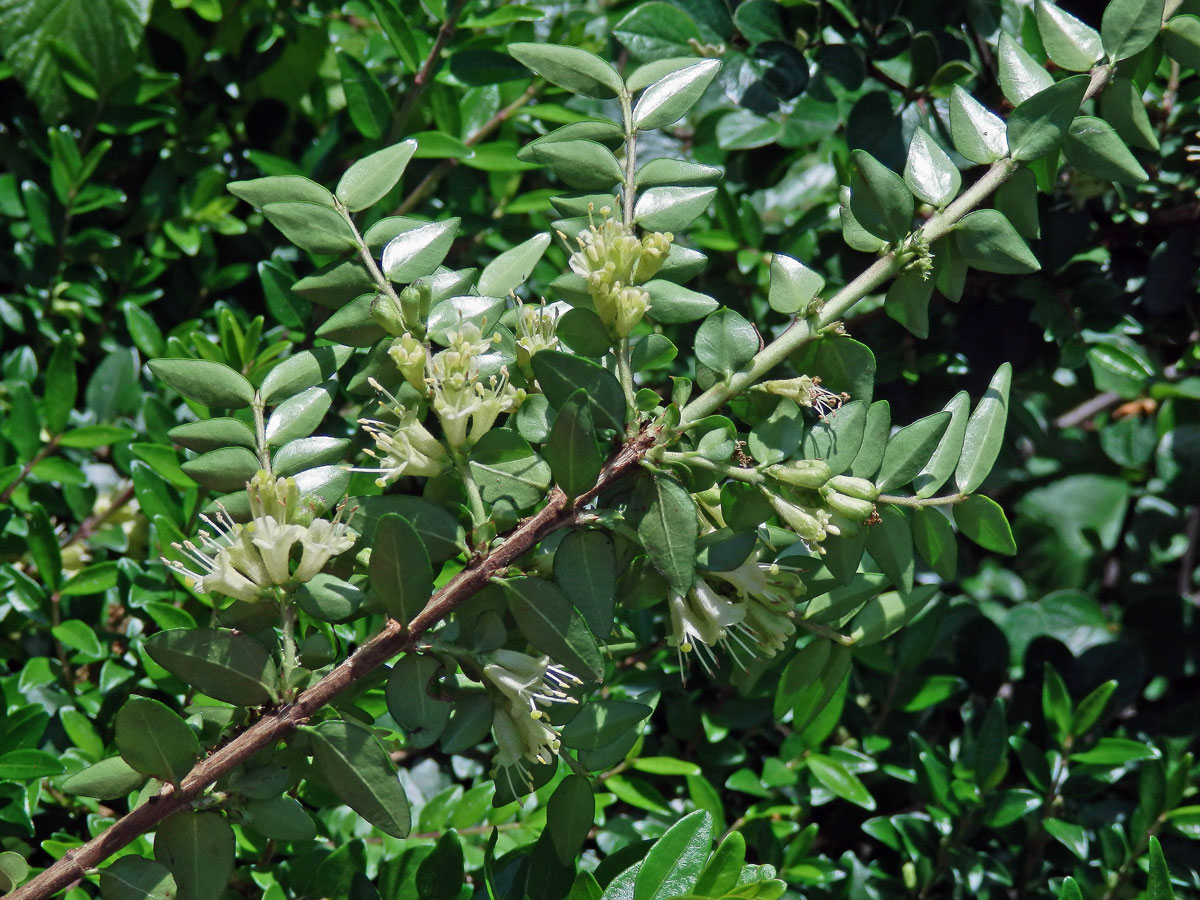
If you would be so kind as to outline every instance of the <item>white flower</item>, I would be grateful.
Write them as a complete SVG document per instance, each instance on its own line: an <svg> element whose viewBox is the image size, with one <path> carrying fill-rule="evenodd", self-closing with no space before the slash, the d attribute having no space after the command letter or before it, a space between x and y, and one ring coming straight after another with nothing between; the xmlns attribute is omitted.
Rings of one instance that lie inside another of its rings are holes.
<svg viewBox="0 0 1200 900"><path fill-rule="evenodd" d="M789 613L794 609L798 598L807 592L798 572L782 568L776 563L767 564L761 563L752 555L734 571L712 573L732 585L741 598L756 600L774 612Z"/></svg>
<svg viewBox="0 0 1200 900"><path fill-rule="evenodd" d="M686 595L672 595L668 600L673 632L668 638L668 645L678 648L682 669L682 654L696 650L702 666L711 675L716 660L713 646L723 644L737 663L742 664L731 642L753 657L754 651L746 642L746 638L753 638L753 633L744 623L747 611L746 604L739 604L717 593L702 578L698 577Z"/></svg>
<svg viewBox="0 0 1200 900"><path fill-rule="evenodd" d="M545 712L539 707L559 703L578 703L563 690L583 682L563 668L552 664L548 656L536 657L515 651L500 649L489 654L490 661L482 667L485 678L501 695L508 704L496 704L493 725L498 747L496 763L499 768L508 768L523 759L544 764L550 761L559 749L558 731L547 721Z"/></svg>
<svg viewBox="0 0 1200 900"><path fill-rule="evenodd" d="M331 557L339 555L353 547L357 536L350 528L340 521L341 509L339 509L333 521L318 518L306 529L301 539L303 553L298 567L292 578L298 583L304 583L310 580L321 571Z"/></svg>
<svg viewBox="0 0 1200 900"><path fill-rule="evenodd" d="M247 602L256 602L260 597L267 574L260 557L241 525L232 521L224 510L220 510L215 520L205 516L200 517L216 534L201 530L199 534L200 545L187 541L171 545L189 557L195 566L195 571L178 560L163 560L168 566L186 577L190 587L198 593L216 593Z"/></svg>
<svg viewBox="0 0 1200 900"><path fill-rule="evenodd" d="M290 579L289 560L292 546L306 533L304 528L298 525L278 522L271 516L253 519L246 529L265 566L270 582L276 585L286 584Z"/></svg>
<svg viewBox="0 0 1200 900"><path fill-rule="evenodd" d="M352 468L351 471L379 473L376 484L381 487L404 475L433 477L441 473L448 463L448 456L444 446L424 426L417 418L415 412L406 408L372 378L369 383L384 395L391 405L384 407L400 420L394 424L375 419L360 419L359 423L375 442L376 450L366 449L367 454L380 462L379 468Z"/></svg>
<svg viewBox="0 0 1200 900"><path fill-rule="evenodd" d="M481 338L480 328L472 323L466 323L449 335L450 346L428 360L426 382L429 388L431 405L441 424L447 444L456 451L466 450L491 429L499 415L516 409L524 399L524 391L513 388L509 382L507 370L502 368L499 375L491 375L486 382L480 378L477 360L486 353L493 341Z"/></svg>

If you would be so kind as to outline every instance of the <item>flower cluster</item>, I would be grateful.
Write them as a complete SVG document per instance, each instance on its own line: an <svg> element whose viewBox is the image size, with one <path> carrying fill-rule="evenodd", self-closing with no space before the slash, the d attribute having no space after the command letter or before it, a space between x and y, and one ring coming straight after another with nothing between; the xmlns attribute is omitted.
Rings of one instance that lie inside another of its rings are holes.
<svg viewBox="0 0 1200 900"><path fill-rule="evenodd" d="M532 381L530 362L533 355L544 350L556 350L559 344L556 332L559 318L558 311L546 307L544 303L539 305L523 304L518 301L516 331L517 363L523 373Z"/></svg>
<svg viewBox="0 0 1200 900"><path fill-rule="evenodd" d="M652 232L639 239L618 220L611 217L609 207L604 207L599 211L603 219L598 227L594 222L575 238L579 248L570 258L571 270L586 279L588 291L598 315L613 335L619 338L627 337L649 308L649 295L642 285L657 273L667 258L673 237L671 233Z"/></svg>
<svg viewBox="0 0 1200 900"><path fill-rule="evenodd" d="M499 649L489 654L489 662L482 667L485 678L500 694L504 702L496 702L493 723L493 731L497 744L496 767L508 772L522 760L547 764L559 750L560 743L557 731L546 720L546 714L540 707L558 703L577 703L564 689L583 683L562 667L552 664L548 656L534 657L521 652Z"/></svg>
<svg viewBox="0 0 1200 900"><path fill-rule="evenodd" d="M212 593L247 602L259 602L276 586L309 581L321 571L331 558L348 550L354 545L357 535L341 521L341 508L332 520L308 517L299 507L299 491L294 479L273 479L260 471L247 487L252 516L247 524L236 523L222 507L213 517L201 516L208 529L199 531L199 544L189 541L172 545L194 563L195 571L179 561L163 560L166 564L187 578L190 587L198 593ZM293 550L299 545L299 560L293 570Z"/></svg>
<svg viewBox="0 0 1200 900"><path fill-rule="evenodd" d="M393 423L377 419L361 418L358 422L377 445L374 450L368 448L365 452L379 462L379 468L358 468L350 470L377 473L376 484L382 487L404 475L432 477L441 473L449 464L449 457L440 441L429 432L417 417L416 410L405 406L372 378L369 384L383 395L387 402L380 402L382 407L396 417L397 421Z"/></svg>
<svg viewBox="0 0 1200 900"><path fill-rule="evenodd" d="M514 411L524 400L525 390L514 388L509 382L507 372L503 367L498 375L492 375L485 381L480 377L478 361L492 345L492 341L482 337L479 327L471 323L466 323L449 335L449 347L428 359L426 381L430 393L432 407L442 426L446 441L454 451L466 450L491 429L500 414Z"/></svg>

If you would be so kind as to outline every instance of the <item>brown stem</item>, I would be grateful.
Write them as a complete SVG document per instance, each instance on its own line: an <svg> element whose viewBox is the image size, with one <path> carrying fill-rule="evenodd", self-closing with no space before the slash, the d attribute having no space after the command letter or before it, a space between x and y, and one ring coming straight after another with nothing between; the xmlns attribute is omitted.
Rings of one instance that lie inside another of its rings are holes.
<svg viewBox="0 0 1200 900"><path fill-rule="evenodd" d="M132 483L115 496L107 507L101 512L91 514L81 522L77 529L66 537L61 544L63 548L88 538L115 513L129 503L135 497L135 489Z"/></svg>
<svg viewBox="0 0 1200 900"><path fill-rule="evenodd" d="M524 106L544 89L544 82L536 79L518 98L495 114L476 131L463 142L468 146L474 146L495 131L517 111ZM459 164L459 160L449 159L439 164L426 175L401 203L392 214L398 216L406 215L424 199L443 178Z"/></svg>
<svg viewBox="0 0 1200 900"><path fill-rule="evenodd" d="M425 607L407 626L391 619L382 630L293 702L267 712L259 721L199 762L177 787L167 784L153 797L83 846L76 848L21 887L6 896L6 900L42 900L74 884L90 870L177 811L199 798L205 789L259 751L271 746L303 725L324 706L382 664L415 646L422 636L533 547L543 536L573 520L575 509L635 469L658 437L658 431L650 427L628 441L611 459L593 488L570 504L561 490L553 489L544 509L523 521L500 546L465 569L431 597Z"/></svg>
<svg viewBox="0 0 1200 900"><path fill-rule="evenodd" d="M409 119L419 100L432 80L441 52L454 34L458 20L466 5L466 0L457 0L439 29L430 50L414 78L413 83L392 123L388 143L394 143L403 135Z"/></svg>
<svg viewBox="0 0 1200 900"><path fill-rule="evenodd" d="M62 435L55 435L26 463L13 481L0 492L0 504L6 504L10 499L12 494L25 479L36 465L56 450Z"/></svg>

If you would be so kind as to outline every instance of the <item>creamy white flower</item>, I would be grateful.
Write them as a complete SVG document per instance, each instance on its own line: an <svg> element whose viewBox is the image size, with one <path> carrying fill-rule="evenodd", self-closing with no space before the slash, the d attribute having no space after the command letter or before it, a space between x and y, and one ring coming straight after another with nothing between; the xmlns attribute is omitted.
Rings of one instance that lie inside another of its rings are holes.
<svg viewBox="0 0 1200 900"><path fill-rule="evenodd" d="M271 584L280 585L286 583L291 579L289 561L292 547L305 534L305 529L298 525L277 522L271 515L253 519L246 529L265 566Z"/></svg>
<svg viewBox="0 0 1200 900"><path fill-rule="evenodd" d="M713 574L733 586L741 598L755 600L775 612L788 613L794 610L797 600L807 592L799 573L793 570L784 569L775 563L768 564L760 562L752 555L737 568L726 572L714 572Z"/></svg>
<svg viewBox="0 0 1200 900"><path fill-rule="evenodd" d="M199 546L189 540L171 545L187 556L194 565L194 570L178 560L163 560L167 565L187 578L190 587L198 593L220 594L247 602L255 602L260 598L267 574L256 549L240 524L234 523L222 509L214 520L202 515L202 519L213 531L199 531Z"/></svg>
<svg viewBox="0 0 1200 900"><path fill-rule="evenodd" d="M682 669L682 654L696 651L702 665L710 675L716 660L714 648L718 643L726 647L735 661L741 664L734 645L753 657L754 651L745 641L754 636L745 623L746 605L737 603L717 593L702 578L698 577L686 595L673 595L667 598L672 622L672 633L668 638L668 645L678 648Z"/></svg>
<svg viewBox="0 0 1200 900"><path fill-rule="evenodd" d="M377 448L364 451L380 463L378 468L352 468L351 471L378 473L376 484L381 487L404 475L432 477L443 472L450 460L445 448L416 417L415 411L409 410L372 378L369 383L385 397L390 405L380 404L399 419L395 424L376 419L360 419L359 423L374 441Z"/></svg>
<svg viewBox="0 0 1200 900"><path fill-rule="evenodd" d="M296 583L304 583L310 580L323 569L329 559L347 551L353 547L357 536L350 528L340 521L341 511L340 508L333 521L318 518L306 529L301 539L303 550L300 562L292 578Z"/></svg>
<svg viewBox="0 0 1200 900"><path fill-rule="evenodd" d="M545 713L540 707L558 703L578 703L564 689L583 683L562 667L552 664L548 656L537 657L511 650L500 649L492 652L483 668L484 677L507 703L497 703L493 720L493 729L497 742L496 766L507 771L523 759L544 764L551 760L560 748L558 732L548 721Z"/></svg>

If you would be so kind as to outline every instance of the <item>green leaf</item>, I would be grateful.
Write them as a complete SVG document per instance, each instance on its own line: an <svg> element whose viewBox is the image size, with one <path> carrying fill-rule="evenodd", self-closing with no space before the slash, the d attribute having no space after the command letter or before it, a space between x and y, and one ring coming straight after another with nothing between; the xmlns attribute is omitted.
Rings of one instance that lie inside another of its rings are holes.
<svg viewBox="0 0 1200 900"><path fill-rule="evenodd" d="M1116 62L1135 55L1150 45L1161 29L1165 0L1112 0L1104 10L1101 23L1101 36L1103 48L1111 62Z"/></svg>
<svg viewBox="0 0 1200 900"><path fill-rule="evenodd" d="M700 98L720 68L720 61L713 59L705 59L687 67L673 71L659 79L645 89L633 109L633 126L642 131L662 128L679 120Z"/></svg>
<svg viewBox="0 0 1200 900"><path fill-rule="evenodd" d="M29 867L24 857L13 851L0 852L0 893L8 893L25 879L29 871Z"/></svg>
<svg viewBox="0 0 1200 900"><path fill-rule="evenodd" d="M309 436L320 424L332 403L336 388L333 382L309 388L291 397L279 404L267 419L265 430L267 446L277 447L292 441Z"/></svg>
<svg viewBox="0 0 1200 900"><path fill-rule="evenodd" d="M893 634L910 621L928 605L937 595L937 586L926 584L907 590L885 592L868 599L861 609L846 626L847 636L855 642L856 646L865 647L883 640Z"/></svg>
<svg viewBox="0 0 1200 900"><path fill-rule="evenodd" d="M365 820L387 834L399 838L407 837L412 826L409 804L387 752L369 728L356 722L335 719L326 721L307 731L312 741L315 765L335 794Z"/></svg>
<svg viewBox="0 0 1200 900"><path fill-rule="evenodd" d="M1047 54L1056 65L1069 71L1087 72L1101 55L1103 48L1100 34L1080 20L1047 0L1036 0L1035 13L1038 31Z"/></svg>
<svg viewBox="0 0 1200 900"><path fill-rule="evenodd" d="M979 270L1004 274L1026 274L1040 270L1040 263L1008 220L997 210L981 209L964 216L953 228L956 250L970 266Z"/></svg>
<svg viewBox="0 0 1200 900"><path fill-rule="evenodd" d="M964 390L953 397L944 408L952 416L936 448L930 458L913 479L913 485L917 497L922 498L932 497L953 474L961 456L968 418L970 403L969 395Z"/></svg>
<svg viewBox="0 0 1200 900"><path fill-rule="evenodd" d="M578 676L599 680L603 674L603 663L597 645L580 613L553 583L537 577L520 577L503 581L510 610L522 633L530 643Z"/></svg>
<svg viewBox="0 0 1200 900"><path fill-rule="evenodd" d="M434 576L427 551L414 527L399 514L386 514L379 520L374 533L369 571L372 592L388 615L402 623L407 623L423 608L433 592Z"/></svg>
<svg viewBox="0 0 1200 900"><path fill-rule="evenodd" d="M360 347L372 347L388 333L376 321L372 310L378 294L368 293L357 298L344 306L327 319L316 331L317 337L349 346Z"/></svg>
<svg viewBox="0 0 1200 900"><path fill-rule="evenodd" d="M633 900L662 900L689 892L699 876L710 854L712 843L712 818L706 810L696 810L678 821L652 846L644 858L634 881Z"/></svg>
<svg viewBox="0 0 1200 900"><path fill-rule="evenodd" d="M262 208L263 215L292 243L301 249L320 254L337 254L357 247L357 242L350 226L340 213L323 205L308 202L288 201L269 203Z"/></svg>
<svg viewBox="0 0 1200 900"><path fill-rule="evenodd" d="M914 132L909 148L904 173L905 184L916 198L939 209L943 207L956 196L961 186L961 176L957 168L943 150L923 128L918 127Z"/></svg>
<svg viewBox="0 0 1200 900"><path fill-rule="evenodd" d="M612 349L612 338L600 317L589 309L576 307L569 310L558 319L556 333L560 341L578 354L596 359L603 357ZM539 441L545 441L544 435Z"/></svg>
<svg viewBox="0 0 1200 900"><path fill-rule="evenodd" d="M407 744L415 749L422 749L435 745L442 734L450 717L452 705L449 699L434 699L429 692L432 681L442 669L441 663L434 657L409 652L405 654L392 668L385 687L385 699L389 713L404 732Z"/></svg>
<svg viewBox="0 0 1200 900"><path fill-rule="evenodd" d="M321 621L335 623L347 621L356 618L366 599L365 593L354 585L328 573L319 573L311 579L298 587L295 594L296 601L306 613Z"/></svg>
<svg viewBox="0 0 1200 900"><path fill-rule="evenodd" d="M710 296L687 288L673 282L661 279L654 279L643 285L650 297L649 315L662 324L682 324L703 318L719 307L719 302Z"/></svg>
<svg viewBox="0 0 1200 900"><path fill-rule="evenodd" d="M653 60L635 68L626 79L626 89L632 94L636 94L675 71L695 65L696 57L692 55Z"/></svg>
<svg viewBox="0 0 1200 900"><path fill-rule="evenodd" d="M382 268L385 275L390 281L398 283L409 283L418 278L432 274L448 253L462 221L458 218L451 218L443 221L426 224L401 233L387 243L382 253Z"/></svg>
<svg viewBox="0 0 1200 900"><path fill-rule="evenodd" d="M928 308L935 285L927 272L914 268L903 272L889 287L885 299L884 307L888 316L901 324L913 335L922 339L927 338L929 333Z"/></svg>
<svg viewBox="0 0 1200 900"><path fill-rule="evenodd" d="M826 336L809 343L800 351L791 357L794 368L808 375L820 377L824 387L836 393L848 392L853 400L868 403L872 400L877 365L874 354L869 347L855 340L842 336Z"/></svg>
<svg viewBox="0 0 1200 900"><path fill-rule="evenodd" d="M57 345L46 367L46 384L48 388L43 399L43 414L47 430L53 435L60 434L65 427L78 396L78 384L74 358L75 348L72 341L64 341Z"/></svg>
<svg viewBox="0 0 1200 900"><path fill-rule="evenodd" d="M65 793L104 800L118 799L124 797L137 788L146 780L144 775L130 767L124 759L119 756L102 760L70 776L60 786Z"/></svg>
<svg viewBox="0 0 1200 900"><path fill-rule="evenodd" d="M825 280L820 274L808 268L798 261L788 256L776 253L772 257L770 268L770 282L768 301L771 309L785 315L793 315L804 309L825 288Z"/></svg>
<svg viewBox="0 0 1200 900"><path fill-rule="evenodd" d="M561 408L579 388L584 388L588 394L593 422L599 428L611 428L619 432L624 430L626 413L624 393L616 377L596 363L570 354L551 351L540 351L531 358L531 365L540 387L554 408Z"/></svg>
<svg viewBox="0 0 1200 900"><path fill-rule="evenodd" d="M1041 238L1041 227L1039 214L1037 180L1032 168L1024 167L1014 172L1011 177L1000 186L994 196L994 207L1007 219L1022 238L1029 240Z"/></svg>
<svg viewBox="0 0 1200 900"><path fill-rule="evenodd" d="M65 767L56 755L38 749L14 749L0 755L0 779L15 781L25 781L63 774Z"/></svg>
<svg viewBox="0 0 1200 900"><path fill-rule="evenodd" d="M183 811L170 816L156 831L154 849L156 859L170 870L178 887L178 900L218 900L224 894L234 867L235 859L235 836L232 828L221 814L214 812L197 812Z"/></svg>
<svg viewBox="0 0 1200 900"><path fill-rule="evenodd" d="M345 51L337 50L335 53L349 116L355 127L366 139L375 140L385 135L390 127L393 113L392 106L383 88L362 62Z"/></svg>
<svg viewBox="0 0 1200 900"><path fill-rule="evenodd" d="M320 347L296 353L273 368L262 382L260 393L264 402L270 404L276 403L330 379L354 352L348 347Z"/></svg>
<svg viewBox="0 0 1200 900"><path fill-rule="evenodd" d="M594 635L601 639L607 638L612 631L617 572L617 560L612 539L600 530L571 530L559 544L554 557L554 578L565 594L573 598L574 604L583 616Z"/></svg>
<svg viewBox="0 0 1200 900"><path fill-rule="evenodd" d="M264 799L253 799L246 802L245 808L251 827L265 837L277 840L299 842L308 842L316 837L316 827L311 817L297 800L287 795L283 795Z"/></svg>
<svg viewBox="0 0 1200 900"><path fill-rule="evenodd" d="M580 750L593 750L616 743L622 736L634 732L653 713L653 707L626 700L589 700L562 729L562 741L565 747Z"/></svg>
<svg viewBox="0 0 1200 900"><path fill-rule="evenodd" d="M1080 106L1089 83L1089 76L1077 75L1056 83L1023 101L1014 110L1008 119L1008 138L1012 158L1019 162L1039 159L1057 148Z"/></svg>
<svg viewBox="0 0 1200 900"><path fill-rule="evenodd" d="M419 900L455 900L464 884L464 862L462 844L457 834L453 829L443 832L430 854L421 861L417 868L414 882Z"/></svg>
<svg viewBox="0 0 1200 900"><path fill-rule="evenodd" d="M1010 556L1016 555L1017 549L1009 524L1001 507L989 498L983 495L975 494L954 507L954 515L959 531L974 542L988 550Z"/></svg>
<svg viewBox="0 0 1200 900"><path fill-rule="evenodd" d="M8 0L0 10L0 52L46 120L56 122L66 115L71 101L63 80L69 80L106 94L131 73L151 10L150 0L97 0L93 2L59 2L55 0ZM88 80L71 77L73 67L87 72Z"/></svg>
<svg viewBox="0 0 1200 900"><path fill-rule="evenodd" d="M1000 32L997 49L999 80L1004 96L1015 106L1053 85L1055 80L1046 69L1040 64L1012 37L1006 32Z"/></svg>
<svg viewBox="0 0 1200 900"><path fill-rule="evenodd" d="M1012 366L1005 362L997 369L985 393L976 406L969 419L964 437L962 454L955 472L955 481L959 491L965 493L973 493L987 477L999 453L1003 440L1007 417L1009 394L1012 377Z"/></svg>
<svg viewBox="0 0 1200 900"><path fill-rule="evenodd" d="M884 248L885 242L867 230L855 217L851 207L851 187L843 186L839 192L839 216L842 228L842 235L845 242L851 249L866 253L876 253Z"/></svg>
<svg viewBox="0 0 1200 900"><path fill-rule="evenodd" d="M233 182L227 185L227 190L235 196L260 209L271 203L288 202L300 202L314 204L333 210L336 206L334 196L324 187L308 178L300 176L269 176L251 180Z"/></svg>
<svg viewBox="0 0 1200 900"><path fill-rule="evenodd" d="M400 495L357 497L350 506L356 506L347 524L358 532L364 545L370 546L379 520L389 513L398 513L415 528L428 552L432 563L439 563L456 556L466 548L465 531L462 525L442 507L419 497Z"/></svg>
<svg viewBox="0 0 1200 900"><path fill-rule="evenodd" d="M260 469L260 463L254 453L242 447L230 447L208 452L181 464L181 468L190 477L200 484L212 490L222 492L230 492L244 489L246 485Z"/></svg>
<svg viewBox="0 0 1200 900"><path fill-rule="evenodd" d="M485 502L494 503L504 499L518 509L530 507L542 500L552 480L551 468L544 459L538 455L520 435L505 429L494 429L485 435L471 451L469 464Z"/></svg>
<svg viewBox="0 0 1200 900"><path fill-rule="evenodd" d="M594 54L578 48L537 43L514 43L508 45L507 52L515 59L548 81L573 93L592 98L604 99L619 95L624 89L624 83L616 71L609 63Z"/></svg>
<svg viewBox="0 0 1200 900"><path fill-rule="evenodd" d="M1063 149L1068 162L1085 173L1100 178L1122 184L1134 185L1147 181L1149 176L1118 135L1112 125L1102 119L1091 116L1079 116L1071 123Z"/></svg>
<svg viewBox="0 0 1200 900"><path fill-rule="evenodd" d="M635 177L636 186L640 189L666 185L713 185L720 181L723 173L721 168L687 161L660 157L652 160L639 168Z"/></svg>
<svg viewBox="0 0 1200 900"><path fill-rule="evenodd" d="M672 590L678 594L684 594L692 585L695 578L696 541L699 533L696 508L688 491L676 479L663 475L655 475L648 481L649 507L638 526L638 534L651 561L666 578Z"/></svg>
<svg viewBox="0 0 1200 900"><path fill-rule="evenodd" d="M697 330L694 344L696 357L699 362L727 378L752 359L759 349L761 340L754 326L738 313L727 308L722 308L708 316Z"/></svg>
<svg viewBox="0 0 1200 900"><path fill-rule="evenodd" d="M1008 145L1005 122L983 106L961 87L955 84L950 101L950 131L955 148L966 159L979 164L989 164L1008 155Z"/></svg>
<svg viewBox="0 0 1200 900"><path fill-rule="evenodd" d="M254 401L254 388L240 373L227 366L205 360L178 358L161 358L148 361L149 368L155 376L186 398L210 407L223 407L233 409L247 407Z"/></svg>
<svg viewBox="0 0 1200 900"><path fill-rule="evenodd" d="M805 764L818 782L835 795L869 811L875 810L876 806L874 799L858 777L839 761L823 754L809 754L805 759Z"/></svg>
<svg viewBox="0 0 1200 900"><path fill-rule="evenodd" d="M1069 758L1073 762L1082 764L1104 766L1119 766L1134 762L1160 758L1161 754L1157 748L1142 741L1125 738L1111 737L1101 737L1094 746L1085 751L1071 754Z"/></svg>
<svg viewBox="0 0 1200 900"><path fill-rule="evenodd" d="M293 440L283 445L272 458L272 472L277 477L288 477L314 467L336 463L342 459L350 445L350 439L317 436Z"/></svg>
<svg viewBox="0 0 1200 900"><path fill-rule="evenodd" d="M546 831L550 837L558 860L564 865L574 866L592 827L595 817L595 799L588 779L579 775L570 775L560 783L551 796L547 805L547 820Z"/></svg>
<svg viewBox="0 0 1200 900"><path fill-rule="evenodd" d="M180 679L216 699L239 706L257 706L273 701L275 696L276 670L268 650L247 635L224 629L199 628L195 629L173 629L156 633L146 640L145 649L151 659Z"/></svg>
<svg viewBox="0 0 1200 900"><path fill-rule="evenodd" d="M946 580L953 580L957 571L957 540L949 519L938 510L931 508L915 508L912 513L912 532L915 549L930 567L941 577Z"/></svg>
<svg viewBox="0 0 1200 900"><path fill-rule="evenodd" d="M30 554L36 566L39 577L50 590L57 591L61 586L63 577L62 566L62 557L58 537L42 504L36 503L32 508L29 519L26 543Z"/></svg>
<svg viewBox="0 0 1200 900"><path fill-rule="evenodd" d="M1162 31L1163 48L1173 59L1190 68L1200 70L1200 17L1192 14L1175 15L1168 21Z"/></svg>
<svg viewBox="0 0 1200 900"><path fill-rule="evenodd" d="M1118 681L1110 680L1101 684L1087 695L1077 706L1072 717L1069 733L1074 736L1082 736L1095 725L1106 708L1110 699L1118 686Z"/></svg>
<svg viewBox="0 0 1200 900"><path fill-rule="evenodd" d="M887 505L882 505L876 508L881 521L868 528L866 549L880 569L899 590L907 592L912 590L915 565L913 541L907 515L903 510Z"/></svg>
<svg viewBox="0 0 1200 900"><path fill-rule="evenodd" d="M528 149L534 161L547 167L567 185L580 190L603 191L624 180L624 171L611 150L602 144L591 140L568 140L531 144Z"/></svg>
<svg viewBox="0 0 1200 900"><path fill-rule="evenodd" d="M1115 78L1100 96L1100 117L1111 125L1124 142L1145 150L1158 151L1160 146L1156 130L1151 122L1140 92L1132 80L1125 78Z"/></svg>
<svg viewBox="0 0 1200 900"><path fill-rule="evenodd" d="M548 232L539 234L508 250L498 256L484 268L480 274L477 286L478 293L487 297L505 297L525 282L551 242L551 236Z"/></svg>
<svg viewBox="0 0 1200 900"><path fill-rule="evenodd" d="M745 863L746 842L741 832L735 830L728 833L709 859L692 890L697 896L710 897L720 897L725 895L736 886Z"/></svg>
<svg viewBox="0 0 1200 900"><path fill-rule="evenodd" d="M352 164L341 177L335 191L335 196L352 212L358 212L371 206L385 197L398 183L418 146L416 141L410 139L377 151Z"/></svg>
<svg viewBox="0 0 1200 900"><path fill-rule="evenodd" d="M844 404L822 420L815 423L804 435L801 448L803 459L825 459L834 475L842 474L850 467L862 446L867 414L867 402L856 400Z"/></svg>
<svg viewBox="0 0 1200 900"><path fill-rule="evenodd" d="M149 698L135 696L128 699L115 716L115 743L121 755L130 766L143 774L176 784L188 773L201 752L197 737L180 716L164 704Z"/></svg>
<svg viewBox="0 0 1200 900"><path fill-rule="evenodd" d="M542 452L549 464L556 483L570 499L576 497L594 487L604 461L596 439L586 390L580 389L574 393L560 409Z"/></svg>
<svg viewBox="0 0 1200 900"><path fill-rule="evenodd" d="M1175 900L1169 872L1159 840L1152 835L1149 839L1149 869L1146 894L1147 900Z"/></svg>
<svg viewBox="0 0 1200 900"><path fill-rule="evenodd" d="M928 416L900 429L888 440L876 484L881 492L905 485L914 479L931 460L952 419L952 414L946 410Z"/></svg>
<svg viewBox="0 0 1200 900"><path fill-rule="evenodd" d="M659 186L649 188L639 193L634 209L634 221L646 230L678 233L686 229L696 218L707 210L718 189L712 186Z"/></svg>
<svg viewBox="0 0 1200 900"><path fill-rule="evenodd" d="M64 433L59 445L63 447L83 449L90 449L111 444L132 441L135 432L125 427L108 425L91 425L72 429Z"/></svg>
<svg viewBox="0 0 1200 900"><path fill-rule="evenodd" d="M867 411L862 442L847 474L857 477L873 478L881 464L891 426L890 406L885 399L871 404Z"/></svg>
<svg viewBox="0 0 1200 900"><path fill-rule="evenodd" d="M638 4L626 15L612 27L612 32L638 61L662 60L666 58L694 55L695 51L691 41L701 42L702 36L692 18L681 9L665 2L644 2Z"/></svg>
<svg viewBox="0 0 1200 900"><path fill-rule="evenodd" d="M913 195L903 179L863 150L854 150L851 155L850 184L851 189L850 208L857 222L870 233L883 240L893 243L901 241L911 229L914 209Z"/></svg>
<svg viewBox="0 0 1200 900"><path fill-rule="evenodd" d="M178 893L174 879L168 869L155 861L136 855L126 855L99 871L100 894L104 900L175 900Z"/></svg>
<svg viewBox="0 0 1200 900"><path fill-rule="evenodd" d="M376 287L375 282L359 260L351 260L330 264L295 282L291 288L293 292L310 301L334 309L338 308L350 300Z"/></svg>
<svg viewBox="0 0 1200 900"><path fill-rule="evenodd" d="M1063 881L1059 893L1059 900L1084 900L1081 891L1077 883L1073 877L1067 876Z"/></svg>
<svg viewBox="0 0 1200 900"><path fill-rule="evenodd" d="M250 427L241 421L230 417L218 417L183 424L169 430L168 435L174 442L190 450L198 452L205 452L229 446L237 446L253 449L255 445L255 436Z"/></svg>

